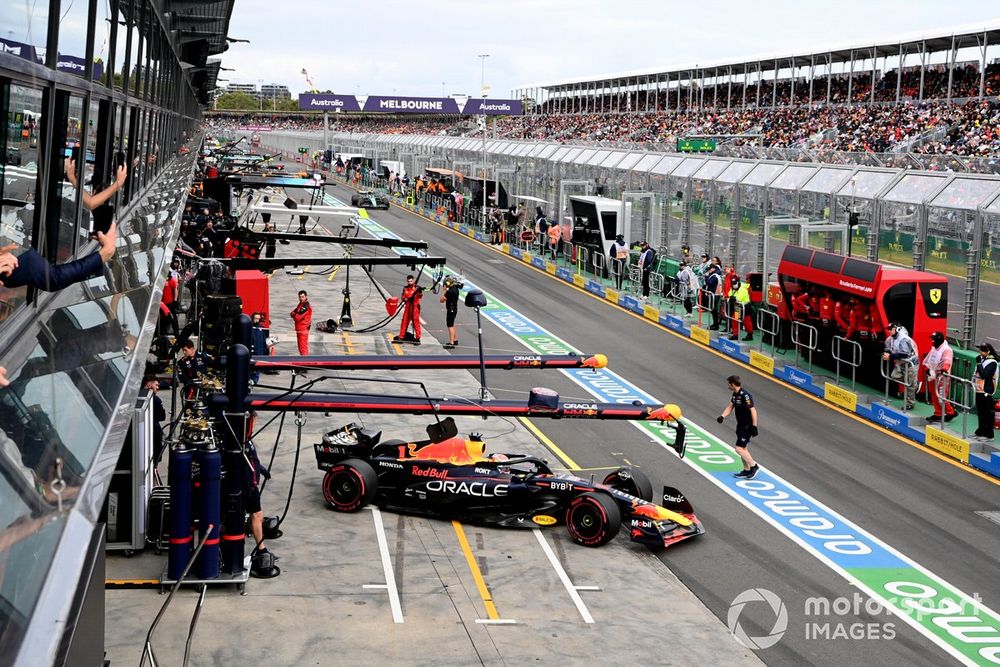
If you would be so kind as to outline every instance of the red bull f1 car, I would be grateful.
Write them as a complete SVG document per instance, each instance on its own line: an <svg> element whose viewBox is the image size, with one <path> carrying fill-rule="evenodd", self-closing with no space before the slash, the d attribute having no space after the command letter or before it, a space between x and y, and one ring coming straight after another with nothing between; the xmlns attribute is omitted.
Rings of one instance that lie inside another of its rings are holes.
<svg viewBox="0 0 1000 667"><path fill-rule="evenodd" d="M467 439L459 437L453 420L449 418L428 427L428 441L381 440L381 432L350 424L326 434L314 448L320 469L325 471L322 487L325 500L335 511L354 512L369 504L404 513L460 520L473 524L502 527L527 527L565 525L572 540L590 548L605 545L625 526L632 541L663 548L705 532L686 497L674 488L665 487L658 504L654 503L651 483L641 470L622 466L599 482L552 471L544 460L531 456L485 453L486 443L474 434ZM683 424L677 422L678 438L683 439Z"/></svg>

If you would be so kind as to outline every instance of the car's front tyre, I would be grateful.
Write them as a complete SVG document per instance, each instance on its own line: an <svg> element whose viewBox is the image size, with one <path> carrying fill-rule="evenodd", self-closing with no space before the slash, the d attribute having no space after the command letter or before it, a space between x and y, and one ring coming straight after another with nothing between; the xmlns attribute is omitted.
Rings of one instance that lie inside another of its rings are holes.
<svg viewBox="0 0 1000 667"><path fill-rule="evenodd" d="M584 546L595 547L604 545L616 536L621 526L620 510L614 500L604 493L587 492L575 497L566 511L566 526L571 538L576 543Z"/></svg>

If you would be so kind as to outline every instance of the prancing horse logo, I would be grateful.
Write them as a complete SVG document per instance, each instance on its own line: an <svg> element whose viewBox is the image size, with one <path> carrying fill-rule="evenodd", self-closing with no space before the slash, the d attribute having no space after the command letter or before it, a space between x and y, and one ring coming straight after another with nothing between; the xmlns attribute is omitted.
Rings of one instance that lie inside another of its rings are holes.
<svg viewBox="0 0 1000 667"><path fill-rule="evenodd" d="M932 303L936 305L940 302L942 295L942 290L936 288L929 291L929 296Z"/></svg>

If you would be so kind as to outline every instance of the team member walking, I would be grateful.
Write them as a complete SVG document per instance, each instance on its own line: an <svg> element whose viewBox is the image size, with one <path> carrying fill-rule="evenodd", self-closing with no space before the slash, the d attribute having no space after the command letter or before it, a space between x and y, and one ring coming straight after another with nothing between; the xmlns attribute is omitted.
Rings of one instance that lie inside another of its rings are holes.
<svg viewBox="0 0 1000 667"><path fill-rule="evenodd" d="M730 401L717 421L721 424L730 413L735 413L736 421L736 437L735 449L743 462L743 470L734 475L739 478L753 479L757 474L759 469L748 449L752 437L758 436L758 415L752 395L741 387L741 377L734 375L727 378L728 387L732 393Z"/></svg>
<svg viewBox="0 0 1000 667"><path fill-rule="evenodd" d="M303 290L298 292L298 303L295 308L291 311L290 315L293 320L297 338L298 350L300 355L304 356L309 354L309 342L308 337L311 324L312 310L306 291Z"/></svg>
<svg viewBox="0 0 1000 667"><path fill-rule="evenodd" d="M451 275L444 279L444 285L445 289L440 299L441 303L445 304L446 318L446 324L449 335L449 342L443 346L447 349L454 349L458 344L455 322L457 316L460 291L460 285Z"/></svg>

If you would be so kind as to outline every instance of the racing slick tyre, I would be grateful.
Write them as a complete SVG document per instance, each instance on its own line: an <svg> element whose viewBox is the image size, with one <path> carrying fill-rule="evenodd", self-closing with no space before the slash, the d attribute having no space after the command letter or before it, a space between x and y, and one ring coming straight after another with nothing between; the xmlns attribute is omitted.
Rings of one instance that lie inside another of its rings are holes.
<svg viewBox="0 0 1000 667"><path fill-rule="evenodd" d="M595 547L604 545L616 536L621 526L621 518L619 509L615 501L606 494L588 492L575 497L571 502L566 513L566 523L571 539L582 546Z"/></svg>
<svg viewBox="0 0 1000 667"><path fill-rule="evenodd" d="M377 492L378 484L377 475L374 470L367 462L357 459L348 459L335 465L325 473L322 485L324 498L334 510L348 513L357 511L373 500Z"/></svg>
<svg viewBox="0 0 1000 667"><path fill-rule="evenodd" d="M603 484L610 487L649 502L653 500L653 490L651 482L643 472L631 467L623 467L610 474L603 480Z"/></svg>

